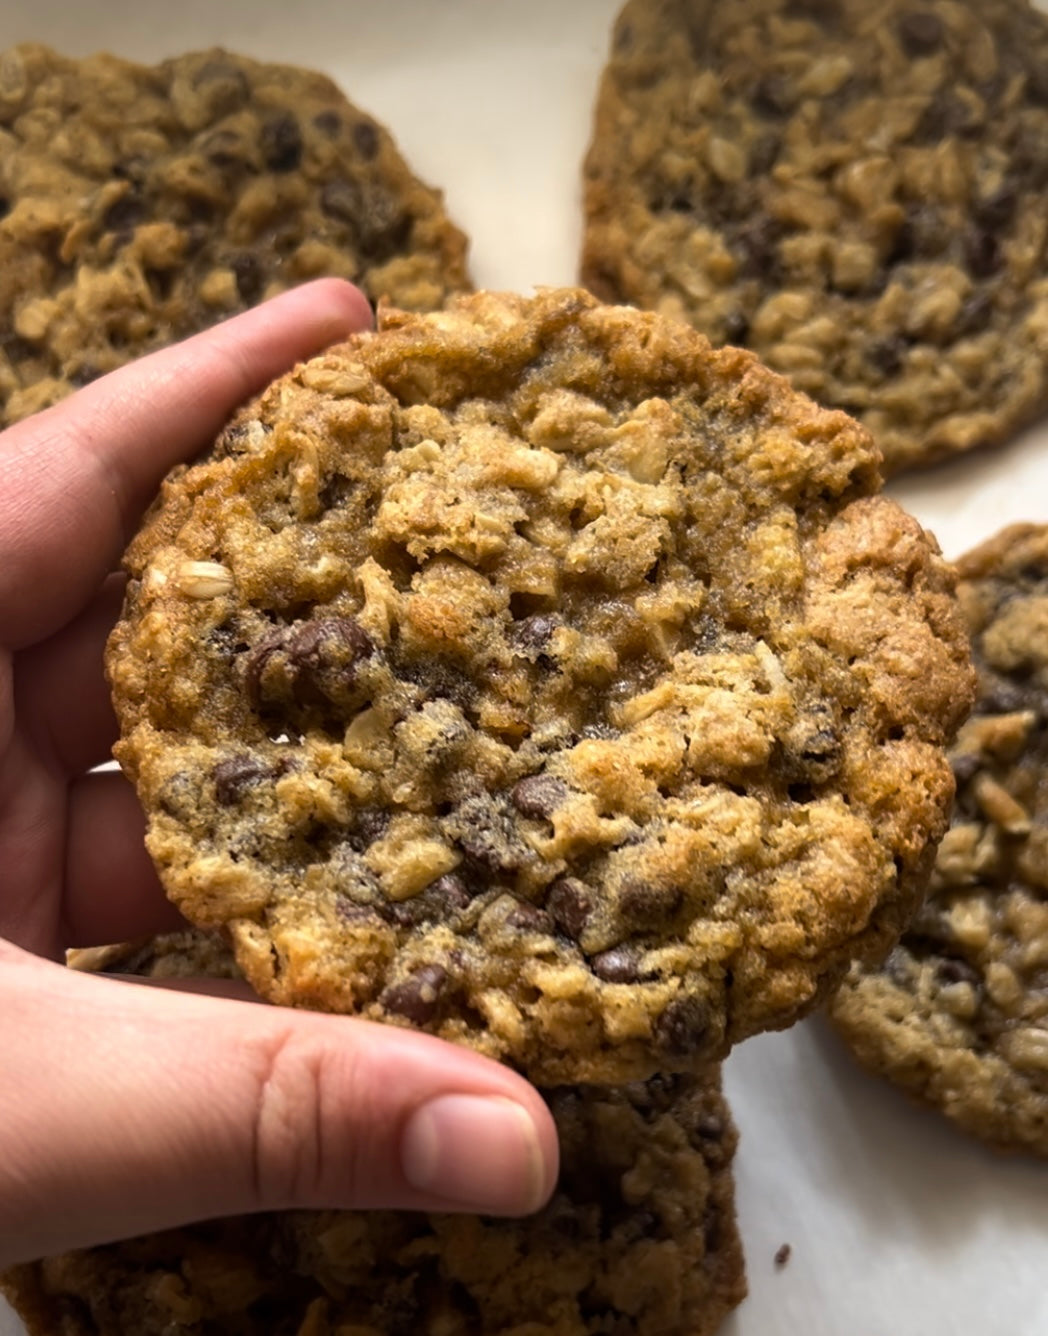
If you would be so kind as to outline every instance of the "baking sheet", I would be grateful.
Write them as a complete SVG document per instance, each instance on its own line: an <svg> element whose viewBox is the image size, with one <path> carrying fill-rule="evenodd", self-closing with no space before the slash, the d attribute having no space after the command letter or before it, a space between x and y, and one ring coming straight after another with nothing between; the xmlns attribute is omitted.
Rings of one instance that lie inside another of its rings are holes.
<svg viewBox="0 0 1048 1336"><path fill-rule="evenodd" d="M752 1295L723 1329L728 1336L1042 1336L1048 1333L1048 1286L1044 1282L1048 1219L1048 1164L994 1155L859 1070L818 1020L744 1045L727 1064L728 1089L743 1137L736 1168ZM311 65L332 74L355 101L388 123L419 174L445 189L451 213L473 238L472 267L479 285L519 289L574 281L579 241L579 166L588 137L591 102L617 0L346 0L275 4L264 0L98 0L0 0L1 44L38 39L74 56L102 49L145 61L218 43L259 58ZM937 533L947 555L956 555L1013 519L1048 520L1048 423L999 452L971 458L895 484L889 490ZM0 1336L18 1336L23 1329L0 1301ZM780 1270L773 1260L783 1242L792 1245L789 1263Z"/></svg>

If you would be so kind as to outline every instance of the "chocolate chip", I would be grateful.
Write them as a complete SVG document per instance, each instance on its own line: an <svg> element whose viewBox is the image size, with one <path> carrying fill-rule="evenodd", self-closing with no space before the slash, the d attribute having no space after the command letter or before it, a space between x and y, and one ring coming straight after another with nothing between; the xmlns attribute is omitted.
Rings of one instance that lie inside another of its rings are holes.
<svg viewBox="0 0 1048 1336"><path fill-rule="evenodd" d="M520 901L507 915L505 921L509 927L522 931L549 934L552 930L552 922L548 914L525 901Z"/></svg>
<svg viewBox="0 0 1048 1336"><path fill-rule="evenodd" d="M386 1010L409 1020L416 1025L424 1025L432 1021L437 1012L440 996L448 978L447 970L436 964L426 964L414 970L409 978L384 990L379 1000Z"/></svg>
<svg viewBox="0 0 1048 1336"><path fill-rule="evenodd" d="M866 359L878 371L887 376L891 376L897 373L903 364L908 345L905 339L900 336L891 336L869 341L865 348Z"/></svg>
<svg viewBox="0 0 1048 1336"><path fill-rule="evenodd" d="M1018 204L1019 192L1014 182L1006 181L989 195L976 203L974 213L977 222L983 227L990 230L1006 228L1013 218Z"/></svg>
<svg viewBox="0 0 1048 1336"><path fill-rule="evenodd" d="M749 331L750 323L746 315L738 308L727 313L723 320L723 335L724 341L730 344L743 344Z"/></svg>
<svg viewBox="0 0 1048 1336"><path fill-rule="evenodd" d="M676 912L683 900L683 894L679 887L659 885L631 875L623 878L619 888L619 907L621 914L633 924L639 927L645 927Z"/></svg>
<svg viewBox="0 0 1048 1336"><path fill-rule="evenodd" d="M552 882L549 892L546 908L557 927L577 942L586 928L592 909L592 904L589 890L584 883L575 878L565 877Z"/></svg>
<svg viewBox="0 0 1048 1336"><path fill-rule="evenodd" d="M312 705L343 702L354 685L358 663L375 652L374 643L360 625L352 618L322 618L275 630L258 642L248 655L244 671L245 688L255 709L282 704Z"/></svg>
<svg viewBox="0 0 1048 1336"><path fill-rule="evenodd" d="M362 195L359 186L354 182L342 178L327 183L321 192L320 201L322 210L330 216L351 224L355 222L363 207Z"/></svg>
<svg viewBox="0 0 1048 1336"><path fill-rule="evenodd" d="M377 156L380 142L378 131L373 123L366 121L359 121L353 125L352 136L357 150L366 161L371 161Z"/></svg>
<svg viewBox="0 0 1048 1336"><path fill-rule="evenodd" d="M510 798L514 806L524 816L535 820L548 819L563 802L569 790L563 780L549 774L538 774L526 777L518 782L511 791Z"/></svg>
<svg viewBox="0 0 1048 1336"><path fill-rule="evenodd" d="M259 259L250 253L243 253L233 258L231 265L235 276L239 296L246 305L254 305L261 299L265 283L265 271Z"/></svg>
<svg viewBox="0 0 1048 1336"><path fill-rule="evenodd" d="M221 762L215 767L214 776L216 799L222 806L231 806L239 802L245 790L257 784L272 773L270 768L255 758L244 754L238 754Z"/></svg>
<svg viewBox="0 0 1048 1336"><path fill-rule="evenodd" d="M969 270L975 277L984 278L990 276L999 270L1002 258L999 242L993 234L980 228L970 227L966 232L964 238L965 261Z"/></svg>
<svg viewBox="0 0 1048 1336"><path fill-rule="evenodd" d="M69 378L70 384L76 388L81 388L99 378L103 373L94 363L86 361L70 373Z"/></svg>
<svg viewBox="0 0 1048 1336"><path fill-rule="evenodd" d="M696 1128L698 1135L705 1140L720 1141L725 1134L726 1126L723 1118L716 1114L705 1114L699 1120Z"/></svg>
<svg viewBox="0 0 1048 1336"><path fill-rule="evenodd" d="M260 143L264 162L269 169L275 172L294 171L300 164L303 146L301 131L297 119L290 113L284 113L267 120L262 126Z"/></svg>
<svg viewBox="0 0 1048 1336"><path fill-rule="evenodd" d="M773 72L765 75L759 80L752 96L753 107L760 113L769 116L780 117L790 112L796 103L796 94L789 79L781 73Z"/></svg>
<svg viewBox="0 0 1048 1336"><path fill-rule="evenodd" d="M141 197L132 192L127 192L114 201L105 211L102 221L103 228L108 231L129 235L148 218L149 210L147 204Z"/></svg>
<svg viewBox="0 0 1048 1336"><path fill-rule="evenodd" d="M335 900L335 914L338 919L347 924L361 925L365 923L376 924L380 921L374 909L368 906L358 904L346 896L340 893L336 893Z"/></svg>
<svg viewBox="0 0 1048 1336"><path fill-rule="evenodd" d="M476 864L490 872L506 872L516 870L527 861L529 851L520 839L515 818L490 796L485 794L467 798L444 819L444 829Z"/></svg>
<svg viewBox="0 0 1048 1336"><path fill-rule="evenodd" d="M350 844L360 852L364 852L373 843L382 837L389 825L390 815L387 809L378 807L364 806L355 811L353 820L354 828L349 840Z"/></svg>
<svg viewBox="0 0 1048 1336"><path fill-rule="evenodd" d="M314 118L313 123L316 128L328 138L335 138L341 130L342 124L340 115L335 110L326 110L317 114Z"/></svg>
<svg viewBox="0 0 1048 1336"><path fill-rule="evenodd" d="M951 765L955 780L958 786L968 783L982 767L982 761L980 755L969 753L962 753L951 757Z"/></svg>
<svg viewBox="0 0 1048 1336"><path fill-rule="evenodd" d="M955 322L955 333L960 337L981 333L987 328L994 308L993 297L984 290L978 289L965 299Z"/></svg>
<svg viewBox="0 0 1048 1336"><path fill-rule="evenodd" d="M700 1049L709 1029L709 1016L706 1006L697 998L684 996L671 1001L655 1022L654 1036L657 1046L667 1054L684 1057Z"/></svg>
<svg viewBox="0 0 1048 1336"><path fill-rule="evenodd" d="M760 216L742 225L735 235L735 246L741 258L744 274L766 279L774 278L780 267L778 248L784 234L783 224L768 216Z"/></svg>
<svg viewBox="0 0 1048 1336"><path fill-rule="evenodd" d="M616 947L596 955L589 960L590 969L597 977L606 982L627 984L639 982L641 976L636 952L625 947Z"/></svg>
<svg viewBox="0 0 1048 1336"><path fill-rule="evenodd" d="M908 55L917 57L931 53L940 46L945 35L944 26L936 14L925 10L915 10L903 14L898 21L898 31L901 42Z"/></svg>
<svg viewBox="0 0 1048 1336"><path fill-rule="evenodd" d="M449 873L439 878L409 900L389 904L386 908L386 917L401 928L415 927L423 923L442 922L467 908L472 902L473 897L465 880L457 874Z"/></svg>
<svg viewBox="0 0 1048 1336"><path fill-rule="evenodd" d="M975 987L981 986L982 977L979 971L964 960L950 957L941 959L937 966L937 974L940 982L946 985L962 983Z"/></svg>

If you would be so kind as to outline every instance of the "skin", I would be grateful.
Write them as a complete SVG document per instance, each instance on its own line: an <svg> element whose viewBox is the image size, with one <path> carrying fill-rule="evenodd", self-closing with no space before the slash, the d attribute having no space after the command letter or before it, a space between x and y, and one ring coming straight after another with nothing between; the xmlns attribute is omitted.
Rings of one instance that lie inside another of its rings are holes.
<svg viewBox="0 0 1048 1336"><path fill-rule="evenodd" d="M118 371L0 436L0 1064L0 1265L220 1215L289 1208L397 1208L527 1214L548 1199L557 1173L557 1139L547 1107L533 1089L508 1069L424 1035L348 1019L272 1008L248 1001L67 972L60 964L67 947L102 944L177 927L181 921L162 893L143 846L144 819L133 791L120 774L87 772L108 757L117 732L102 669L104 643L122 600L119 557L167 469L208 445L235 406L290 366L371 322L364 296L347 284L328 279L293 291L217 328Z"/></svg>

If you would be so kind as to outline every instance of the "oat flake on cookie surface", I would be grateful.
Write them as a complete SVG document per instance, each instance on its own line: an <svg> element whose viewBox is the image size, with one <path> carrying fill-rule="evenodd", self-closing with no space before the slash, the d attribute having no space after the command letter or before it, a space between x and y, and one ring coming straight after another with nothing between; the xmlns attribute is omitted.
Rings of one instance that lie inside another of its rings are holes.
<svg viewBox="0 0 1048 1336"><path fill-rule="evenodd" d="M1004 439L1048 406L1048 235L1044 204L1048 178L1048 17L1020 0L630 0L619 18L597 105L594 136L586 166L584 280L598 295L685 317L716 342L744 343L816 400L859 416L882 446L887 473Z"/></svg>
<svg viewBox="0 0 1048 1336"><path fill-rule="evenodd" d="M1014 525L961 559L959 594L971 633L980 686L973 716L963 728L951 753L959 790L952 823L939 851L928 900L881 971L855 969L830 1008L835 1022L863 1063L939 1109L965 1129L997 1145L1048 1155L1048 526Z"/></svg>
<svg viewBox="0 0 1048 1336"><path fill-rule="evenodd" d="M414 178L385 128L347 101L329 78L310 70L257 62L219 49L184 55L150 68L104 54L71 61L37 44L0 52L0 426L24 417L135 357L194 333L306 279L328 275L352 279L374 299L386 296L410 310L439 308L450 292L469 289L465 237L447 218L440 195Z"/></svg>
<svg viewBox="0 0 1048 1336"><path fill-rule="evenodd" d="M550 290L530 299L481 293L431 317L387 311L383 327L294 370L239 413L203 461L174 471L127 556L128 601L109 648L109 668L123 736L116 752L149 814L148 845L168 893L193 923L227 929L245 976L270 1000L415 1025L513 1063L539 1083L634 1080L655 1071L698 1070L748 1034L788 1024L822 1000L852 958L883 958L923 890L954 789L944 749L970 702L971 672L948 567L917 523L877 490L877 453L865 432L843 414L822 411L739 349L716 350L688 327L634 309L602 307L583 292Z"/></svg>

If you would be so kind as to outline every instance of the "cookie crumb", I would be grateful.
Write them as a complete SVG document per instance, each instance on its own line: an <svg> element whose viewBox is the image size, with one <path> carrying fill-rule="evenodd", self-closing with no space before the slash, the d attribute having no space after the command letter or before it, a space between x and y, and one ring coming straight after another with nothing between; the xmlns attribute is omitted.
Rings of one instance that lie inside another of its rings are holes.
<svg viewBox="0 0 1048 1336"><path fill-rule="evenodd" d="M788 1242L782 1244L775 1253L774 1258L774 1263L777 1270L783 1270L788 1264L790 1260L792 1252L792 1246Z"/></svg>

